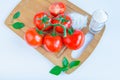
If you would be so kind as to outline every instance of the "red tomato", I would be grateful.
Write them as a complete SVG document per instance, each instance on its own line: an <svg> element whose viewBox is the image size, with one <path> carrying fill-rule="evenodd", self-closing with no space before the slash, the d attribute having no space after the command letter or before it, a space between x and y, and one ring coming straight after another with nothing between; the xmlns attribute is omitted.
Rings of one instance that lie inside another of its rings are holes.
<svg viewBox="0 0 120 80"><path fill-rule="evenodd" d="M75 50L79 49L83 44L85 39L83 32L79 30L75 30L73 34L72 35L68 34L67 37L63 38L63 41L67 48L68 47L70 49Z"/></svg>
<svg viewBox="0 0 120 80"><path fill-rule="evenodd" d="M56 18L52 19L52 24L60 24L64 26L64 27L68 29L69 28L71 27L72 23L72 21L70 17L66 15L62 15L64 14L57 16ZM56 29L56 31L62 33L63 32L63 28L61 26L57 26Z"/></svg>
<svg viewBox="0 0 120 80"><path fill-rule="evenodd" d="M39 30L43 30L41 29L45 28L46 25L51 22L51 17L49 16L44 12L41 12L37 14L34 16L34 23ZM44 30L50 30L52 27L53 26L49 26Z"/></svg>
<svg viewBox="0 0 120 80"><path fill-rule="evenodd" d="M30 29L26 31L25 35L25 39L28 44L34 47L38 47L42 45L43 37L44 36L37 33L35 28L30 28Z"/></svg>
<svg viewBox="0 0 120 80"><path fill-rule="evenodd" d="M43 42L44 47L47 51L55 53L55 52L59 52L61 50L63 43L62 42L62 38L59 36L53 36L48 34L48 35L45 36Z"/></svg>
<svg viewBox="0 0 120 80"><path fill-rule="evenodd" d="M55 2L57 3L53 3L49 8L49 12L50 10L51 15L55 16L55 17L59 15L59 14L63 14L65 12L66 8L65 4L61 2Z"/></svg>

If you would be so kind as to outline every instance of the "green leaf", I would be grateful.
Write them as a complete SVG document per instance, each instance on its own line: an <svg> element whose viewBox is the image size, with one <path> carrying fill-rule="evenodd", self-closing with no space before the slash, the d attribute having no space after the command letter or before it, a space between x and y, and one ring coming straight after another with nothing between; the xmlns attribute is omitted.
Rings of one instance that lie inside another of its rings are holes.
<svg viewBox="0 0 120 80"><path fill-rule="evenodd" d="M20 22L15 22L17 23L12 24L13 28L18 29L20 29L24 27L25 26L24 23Z"/></svg>
<svg viewBox="0 0 120 80"><path fill-rule="evenodd" d="M20 17L20 12L19 11L15 13L13 17L13 19L16 19Z"/></svg>
<svg viewBox="0 0 120 80"><path fill-rule="evenodd" d="M70 68L72 68L79 65L80 63L80 61L72 61L69 65Z"/></svg>
<svg viewBox="0 0 120 80"><path fill-rule="evenodd" d="M66 57L64 57L62 61L63 68L64 67L68 67L69 62L68 61Z"/></svg>
<svg viewBox="0 0 120 80"><path fill-rule="evenodd" d="M58 75L62 72L62 68L58 66L54 66L56 67L53 67L50 71L51 74Z"/></svg>
<svg viewBox="0 0 120 80"><path fill-rule="evenodd" d="M63 67L62 70L64 72L68 70L70 68L67 67Z"/></svg>
<svg viewBox="0 0 120 80"><path fill-rule="evenodd" d="M51 74L58 75L62 72L68 71L70 69L79 65L80 63L80 61L79 60L73 61L69 64L69 62L65 56L62 61L62 65L64 65L62 67L58 66L53 67L50 71Z"/></svg>

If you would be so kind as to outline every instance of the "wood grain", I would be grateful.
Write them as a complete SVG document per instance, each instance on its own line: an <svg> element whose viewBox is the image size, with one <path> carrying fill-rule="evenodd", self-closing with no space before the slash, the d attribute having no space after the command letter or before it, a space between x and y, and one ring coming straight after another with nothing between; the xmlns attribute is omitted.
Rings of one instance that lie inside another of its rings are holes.
<svg viewBox="0 0 120 80"><path fill-rule="evenodd" d="M43 11L48 12L48 8L53 2L57 2L60 1L66 4L67 8L66 14L73 12L77 12L81 14L89 16L88 17L88 23L86 28L82 29L85 35L89 30L88 31L88 26L89 24L91 19L91 15L86 12L83 10L74 5L67 0L22 0L18 6L12 11L6 20L5 23L9 28L22 38L24 39L24 34L26 31L27 30L32 27L36 27L35 26L33 23L33 18L35 14L41 11ZM63 65L61 64L63 57L66 57L69 61L76 60L74 59L72 58L71 55L72 50L68 49L65 49L62 54L62 55L58 57L57 55L60 53L55 53L57 54L47 52L43 47L38 47L40 48L36 48L36 50L46 57L48 59L54 64L57 65L61 65L59 66ZM88 57L89 57L92 52L96 47L99 41L102 36L105 29L105 27L99 34L95 35L95 37L94 38L83 52L82 54L77 60L80 60L82 64ZM17 11L20 11L21 13L21 17L14 22L19 21L20 21L25 23L25 27L23 29L19 30L14 29L11 25L11 21L13 16ZM80 66L73 68L66 72L67 74L71 73Z"/></svg>

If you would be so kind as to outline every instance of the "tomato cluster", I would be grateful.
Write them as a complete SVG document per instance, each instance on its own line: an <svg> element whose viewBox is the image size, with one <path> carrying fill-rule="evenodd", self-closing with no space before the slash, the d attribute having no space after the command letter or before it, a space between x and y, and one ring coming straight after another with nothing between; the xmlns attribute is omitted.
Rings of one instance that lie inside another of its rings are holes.
<svg viewBox="0 0 120 80"><path fill-rule="evenodd" d="M83 32L79 30L75 30L71 27L72 23L72 22L71 18L67 15L64 14L66 9L66 7L64 3L60 2L55 2L57 3L53 3L49 8L49 11L51 15L51 16L46 13L47 12L43 12L37 13L34 17L34 23L36 27L34 28L30 28L30 29L26 31L25 35L25 39L28 44L36 48L42 46L48 51L51 52L55 53L60 51L63 46L65 46L70 49L74 50L78 49L83 45L84 41L84 36Z"/></svg>

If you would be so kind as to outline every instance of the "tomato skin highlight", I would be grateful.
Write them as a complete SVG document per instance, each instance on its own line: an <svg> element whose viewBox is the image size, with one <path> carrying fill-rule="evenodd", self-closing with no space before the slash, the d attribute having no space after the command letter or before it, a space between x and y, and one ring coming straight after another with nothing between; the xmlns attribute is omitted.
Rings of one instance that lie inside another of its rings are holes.
<svg viewBox="0 0 120 80"><path fill-rule="evenodd" d="M54 3L49 7L49 11L51 14L52 15L55 17L59 15L60 14L64 14L64 13L66 9L66 7L64 3L60 2L56 2Z"/></svg>
<svg viewBox="0 0 120 80"><path fill-rule="evenodd" d="M48 51L54 53L59 52L61 49L63 45L62 38L59 36L53 36L49 34L48 34L44 37L43 44L44 48Z"/></svg>
<svg viewBox="0 0 120 80"><path fill-rule="evenodd" d="M61 14L63 15L60 15L52 19L51 23L54 24L61 24L62 25L67 29L71 28L72 23L72 19L67 15ZM56 29L55 30L60 33L63 33L64 30L63 29L61 26L56 26ZM64 20L64 21L63 22L63 20Z"/></svg>
<svg viewBox="0 0 120 80"><path fill-rule="evenodd" d="M79 49L83 44L85 40L85 37L82 31L78 30L75 30L73 34L72 35L68 34L66 38L65 36L63 39L63 41L66 47L70 49L75 50Z"/></svg>
<svg viewBox="0 0 120 80"><path fill-rule="evenodd" d="M37 33L35 28L31 28L27 30L25 34L25 37L24 37L27 43L31 46L36 48L41 46L42 44L43 39L43 35L41 35Z"/></svg>
<svg viewBox="0 0 120 80"><path fill-rule="evenodd" d="M41 29L45 28L46 24L51 23L51 18L52 17L48 16L48 14L44 12L41 12L37 13L34 17L34 23L36 27L40 30L43 30ZM52 28L52 26L48 26L45 30L46 31L53 29ZM46 17L46 21L47 22L43 22L42 18L43 19L45 20ZM47 20L48 19L50 20ZM45 17L45 18L44 18L44 17Z"/></svg>

